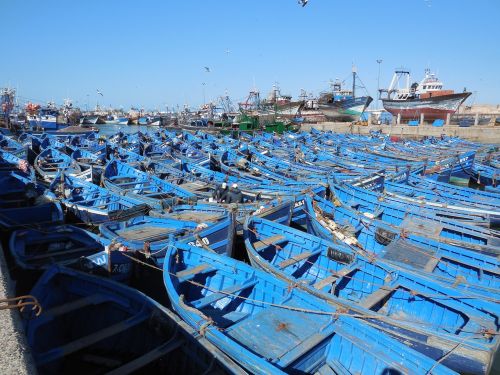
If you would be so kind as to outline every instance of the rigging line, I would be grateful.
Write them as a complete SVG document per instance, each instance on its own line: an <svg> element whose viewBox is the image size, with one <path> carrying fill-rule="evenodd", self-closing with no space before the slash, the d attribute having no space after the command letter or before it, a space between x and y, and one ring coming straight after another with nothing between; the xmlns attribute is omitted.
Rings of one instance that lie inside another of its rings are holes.
<svg viewBox="0 0 500 375"><path fill-rule="evenodd" d="M354 314L349 312L344 312L345 308L341 305L336 312L330 312L319 310L306 309L292 306L284 305L242 296L238 294L228 292L210 287L204 284L199 283L192 280L183 281L214 293L220 293L232 297L264 305L281 308L289 310L321 315L330 315L334 317L339 316L349 316L349 317L369 320L371 319L385 321L398 321L411 323L415 323L415 320L407 320L399 318L380 315ZM173 277L177 277L175 273L169 272L154 265L142 261L136 258L122 252L122 255L140 264L151 268L160 272L165 273ZM460 332L473 335L484 336L485 334L495 336L500 334L500 332L484 331L467 331L459 329ZM456 330L456 326L434 325L432 323L420 322L418 323L422 325L431 325L438 328ZM294 288L296 284L290 284L289 287ZM479 337L469 337L469 339L476 339Z"/></svg>
<svg viewBox="0 0 500 375"><path fill-rule="evenodd" d="M446 255L439 257L429 253L424 250L420 249L419 247L415 247L414 250L420 253L429 257L440 261L446 264L450 267L456 270L462 270L462 268L452 263L452 260L446 260ZM360 222L368 231L370 227L375 221L375 219L369 220L365 220L369 223L365 223L363 219L361 219ZM478 266L473 266L479 270L491 272L496 272L494 271L488 270L482 267ZM383 238L389 240L393 240L382 233L377 234L383 237ZM360 244L364 251L377 255L371 251L366 249L365 247ZM320 213L316 213L324 218L328 218L328 217ZM399 234L399 238L407 242L407 240ZM343 231L339 228L342 234L346 235ZM331 229L325 228L326 229L331 233ZM317 209L322 211L321 208L318 207ZM330 219L336 224L335 220ZM307 211L306 213L312 217ZM353 237L357 239L355 235L351 237ZM342 240L340 240L344 243L348 244ZM394 233L397 235L399 233ZM485 263L484 261L481 262Z"/></svg>
<svg viewBox="0 0 500 375"><path fill-rule="evenodd" d="M419 293L408 288L410 293L415 293L424 297L439 299L443 300L444 299L458 300L467 299L483 299L492 302L498 303L500 300L495 298L490 298L474 294L468 295L462 293L458 296L448 296L444 294L426 294L423 292ZM352 276L339 274L340 271L335 272L328 268L306 259L304 262L314 266L319 269L327 271L327 274L340 275L340 276L350 280L362 283L376 286L381 287L385 287L388 285L357 278ZM370 263L369 259L365 259L365 257L370 255L365 255L356 250L352 249L358 255L363 256L362 260L367 263ZM388 275L392 275L395 271L389 271L384 268L379 264L377 266L384 270ZM249 231L255 234L257 238L260 238L259 234L253 229L248 228ZM278 250L282 250L281 246L271 243L270 245L274 246ZM324 240L320 238L320 242L321 244ZM262 239L259 240L265 243Z"/></svg>

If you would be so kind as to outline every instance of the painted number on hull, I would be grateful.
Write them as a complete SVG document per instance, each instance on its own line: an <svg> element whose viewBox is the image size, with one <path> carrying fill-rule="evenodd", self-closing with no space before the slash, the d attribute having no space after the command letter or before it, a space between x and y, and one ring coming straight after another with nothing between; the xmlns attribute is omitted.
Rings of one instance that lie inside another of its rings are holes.
<svg viewBox="0 0 500 375"><path fill-rule="evenodd" d="M125 274L129 273L131 268L131 264L129 263L125 263L127 264L113 264L112 267L112 273L117 274Z"/></svg>
<svg viewBox="0 0 500 375"><path fill-rule="evenodd" d="M201 243L200 240L193 241L188 243L188 245L199 247L203 247L205 245L209 245L210 243L208 239L209 238L203 237L205 238L201 238Z"/></svg>
<svg viewBox="0 0 500 375"><path fill-rule="evenodd" d="M300 200L296 202L295 201L294 208L300 207L304 205L304 200Z"/></svg>

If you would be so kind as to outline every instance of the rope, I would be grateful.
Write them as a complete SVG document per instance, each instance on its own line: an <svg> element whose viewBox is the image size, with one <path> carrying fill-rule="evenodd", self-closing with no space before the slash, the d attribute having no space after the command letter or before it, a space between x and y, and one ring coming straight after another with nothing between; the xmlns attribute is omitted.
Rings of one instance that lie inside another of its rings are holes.
<svg viewBox="0 0 500 375"><path fill-rule="evenodd" d="M393 317L389 318L385 316L381 315L356 314L346 311L343 307L338 307L336 312L332 312L300 308L298 307L269 302L252 298L240 296L240 295L212 288L206 285L190 280L185 280L185 282L209 291L213 293L220 293L232 297L258 304L294 311L319 315L326 315L334 317L335 319L340 316L346 316L366 320L375 319L373 320L390 321L392 320L409 323L415 323L415 320L407 320ZM144 262L125 253L120 253L124 256L138 263L156 270L174 277L177 277L175 273L168 272L154 265ZM482 336L488 335L493 336L500 335L500 332L486 331L482 330L478 332L468 331L458 328L459 332ZM452 326L432 325L431 323L419 322L420 325L425 325L434 326L438 328L446 329L456 331L458 327ZM291 290L296 284L290 284L288 289ZM195 310L197 314L202 313L195 309Z"/></svg>
<svg viewBox="0 0 500 375"><path fill-rule="evenodd" d="M500 299L493 298L471 294L472 295L447 296L444 294L423 294L409 289L409 293L416 295L421 295L428 298L457 300L458 299L481 299L492 302L499 303ZM319 269L324 270L328 273L335 275L338 275L347 279L361 283L382 287L386 287L386 285L358 278L332 271L332 270L306 259L304 262L315 266ZM367 253L364 254L350 245L346 244L358 255L365 257L368 257L368 261L376 259L376 254L362 250ZM259 240L268 246L275 246L278 250L282 250L283 248L272 243L267 243L262 239ZM379 264L376 265L384 270L388 275L392 275L394 272L384 268ZM248 230L258 236L258 233L254 229L248 228ZM456 279L456 284L460 283L460 279Z"/></svg>
<svg viewBox="0 0 500 375"><path fill-rule="evenodd" d="M420 253L427 256L432 259L438 260L445 264L449 267L458 271L462 271L462 268L455 264L453 264L451 260L447 260L443 257L438 257L425 251L421 249L417 246L413 247L412 246L412 250ZM367 220L368 224L364 222L365 218L361 218L360 222L366 229L370 230L370 226L375 223L375 219ZM491 272L496 272L492 270L486 270L482 267L478 266L471 266L482 272L486 271ZM400 233L400 237L403 241L407 241L407 233ZM368 253L369 257L372 253L375 257L377 255L369 251L364 248L358 243L361 249ZM377 234L387 240L392 240L391 238L386 236L382 233ZM456 278L463 277L463 283L467 283L467 280L462 276L460 275ZM322 212L325 212L315 205L315 210L316 208ZM320 213L319 213L319 216L326 217ZM310 213L305 212L310 216ZM391 226L392 229L396 227ZM341 231L340 227L338 231ZM317 212L314 213L318 214Z"/></svg>
<svg viewBox="0 0 500 375"><path fill-rule="evenodd" d="M466 337L464 339L459 342L443 356L437 360L435 362L432 366L427 372L427 374L432 374L432 371L442 362L447 358L456 350L461 346L468 340L471 339Z"/></svg>
<svg viewBox="0 0 500 375"><path fill-rule="evenodd" d="M25 295L17 297L0 299L0 310L10 309L14 309L19 308L22 313L26 306L32 306L32 311L35 311L35 316L38 317L42 312L42 307L38 301L37 298L31 295Z"/></svg>

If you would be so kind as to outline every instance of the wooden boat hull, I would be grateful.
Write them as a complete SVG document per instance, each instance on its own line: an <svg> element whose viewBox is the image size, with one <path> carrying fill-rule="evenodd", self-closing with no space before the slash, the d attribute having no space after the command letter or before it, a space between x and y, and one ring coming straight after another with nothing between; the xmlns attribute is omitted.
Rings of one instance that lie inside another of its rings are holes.
<svg viewBox="0 0 500 375"><path fill-rule="evenodd" d="M202 373L210 370L222 373L244 374L243 370L226 355L216 348L171 312L162 306L138 291L112 281L60 267L54 266L44 274L31 293L43 307L43 313L38 317L26 310L24 312L26 332L38 370L43 374L57 374L69 372L86 373L93 371L120 374L141 372L162 374L175 373Z"/></svg>
<svg viewBox="0 0 500 375"><path fill-rule="evenodd" d="M245 225L245 244L250 261L256 267L263 270L340 308L357 314L370 316L366 321L399 341L436 360L440 359L447 366L459 372L488 374L498 348L499 340L487 337L466 339L460 335L468 336L467 329L451 330L449 324L458 321L451 317L457 314L465 316L471 330L484 326L485 318L499 315L500 311L496 303L482 301L485 297L465 295L432 280L377 261L366 261L366 267L361 265L361 257L348 247L342 247L320 238L258 218L248 218ZM426 313L432 310L439 305L440 316ZM493 330L497 329L494 317L488 324ZM457 344L461 345L461 352L452 351ZM382 273L376 276L377 272L383 269Z"/></svg>
<svg viewBox="0 0 500 375"><path fill-rule="evenodd" d="M145 242L149 243L151 258L157 265L162 266L168 244L174 239L195 246L206 248L217 253L231 255L233 246L234 226L234 218L227 212L212 222L206 221L199 223L192 221L155 217L136 217L125 222L108 222L100 225L100 233L105 237L121 244L134 251L143 251Z"/></svg>
<svg viewBox="0 0 500 375"><path fill-rule="evenodd" d="M253 373L279 374L288 373L332 373L336 370L348 373L382 373L386 371L406 372L410 368L418 373L435 363L367 325L346 315L339 316L333 323L330 314L335 314L335 309L322 301L243 263L187 245L176 243L168 249L163 275L165 286L173 307L186 322L203 333L205 337ZM435 372L450 372L445 367L435 366ZM378 346L365 347L372 340L376 340Z"/></svg>

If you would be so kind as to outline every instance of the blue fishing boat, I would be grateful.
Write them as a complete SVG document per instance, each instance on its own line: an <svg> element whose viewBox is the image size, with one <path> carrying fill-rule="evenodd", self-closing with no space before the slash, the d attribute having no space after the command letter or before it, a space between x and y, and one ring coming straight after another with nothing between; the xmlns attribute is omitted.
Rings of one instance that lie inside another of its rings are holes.
<svg viewBox="0 0 500 375"><path fill-rule="evenodd" d="M52 225L40 226L35 225L12 231L9 242L9 249L16 264L23 273L20 282L24 285L36 280L42 271L53 264L57 264L125 282L129 281L133 271L131 258L123 255L122 250L110 241L85 230L71 225Z"/></svg>
<svg viewBox="0 0 500 375"><path fill-rule="evenodd" d="M410 175L407 183L412 186L420 188L424 190L435 192L441 194L446 193L458 199L467 201L476 204L489 206L491 202L495 202L495 206L500 199L500 198L497 194L470 188L462 186L458 186L446 183L442 183L417 176Z"/></svg>
<svg viewBox="0 0 500 375"><path fill-rule="evenodd" d="M82 171L84 171L90 168L101 170L103 169L107 161L106 147L99 148L101 149L90 151L82 148L78 148L71 153L71 158L75 160L80 167Z"/></svg>
<svg viewBox="0 0 500 375"><path fill-rule="evenodd" d="M0 229L7 231L12 231L17 229L30 228L36 228L40 229L51 225L62 224L64 220L64 215L60 203L49 202L47 203L31 206L16 208L4 208L0 210Z"/></svg>
<svg viewBox="0 0 500 375"><path fill-rule="evenodd" d="M97 224L111 220L126 220L132 217L146 214L151 209L148 205L136 199L129 197L113 193L106 189L76 177L61 172L56 175L49 188L51 192L50 198L60 200L67 210L73 214L81 222L92 224Z"/></svg>
<svg viewBox="0 0 500 375"><path fill-rule="evenodd" d="M165 218L144 216L136 217L124 222L108 222L101 224L99 229L101 234L108 239L126 246L128 250L142 251L157 264L161 266L166 253L166 249L170 241L175 240L201 247L209 251L222 254L232 255L234 228L234 219L232 214L227 212L213 214L199 213L200 219L203 214L204 219L202 222L186 220L180 220L176 218Z"/></svg>
<svg viewBox="0 0 500 375"><path fill-rule="evenodd" d="M34 167L39 176L45 181L51 182L61 169L65 169L65 174L77 174L82 172L81 167L70 156L50 147L41 152L35 159L34 163Z"/></svg>
<svg viewBox="0 0 500 375"><path fill-rule="evenodd" d="M172 183L138 170L128 165L116 160L112 160L106 166L102 175L102 180L105 187L110 190L120 194L124 194L142 201L151 207L161 211L173 205L185 202L196 200L196 196Z"/></svg>
<svg viewBox="0 0 500 375"><path fill-rule="evenodd" d="M396 183L389 181L385 181L384 187L386 194L400 199L404 199L425 205L432 205L453 210L467 211L468 210L472 213L482 214L488 216L488 215L494 218L500 214L500 198L483 196L476 195L474 200L472 194L458 193L455 191L451 192L445 189L436 189L437 185L432 189L416 186L412 186L402 183Z"/></svg>
<svg viewBox="0 0 500 375"><path fill-rule="evenodd" d="M473 171L474 159L475 159L476 151L469 151L462 154L457 154L457 160L453 168L451 175L451 181L459 182L463 181L463 182L467 183L472 175Z"/></svg>
<svg viewBox="0 0 500 375"><path fill-rule="evenodd" d="M306 197L307 224L308 232L324 239L354 247L364 253L367 257L375 256L381 261L394 263L410 270L424 274L452 287L461 289L466 293L480 294L490 298L500 298L499 290L500 286L500 276L498 259L472 250L442 243L433 239L412 234L402 235L399 228L388 225L379 220L370 219L344 207L337 207L332 203L317 196L312 198Z"/></svg>
<svg viewBox="0 0 500 375"><path fill-rule="evenodd" d="M43 275L31 292L43 308L42 312L38 317L34 311L23 310L24 323L28 341L38 370L40 374L85 373L103 373L112 374L149 373L161 374L184 373L198 373L245 374L243 370L225 354L197 333L170 311L140 292L118 283L58 266L52 266Z"/></svg>
<svg viewBox="0 0 500 375"><path fill-rule="evenodd" d="M0 192L0 208L16 208L35 205L40 196L42 195L45 189L41 185L36 183L34 179L34 175L28 175L20 171L11 172L0 172L0 183L3 188Z"/></svg>
<svg viewBox="0 0 500 375"><path fill-rule="evenodd" d="M500 176L499 169L494 167L478 163L475 163L472 169L472 173L470 177L479 184L487 186L498 187L498 177Z"/></svg>
<svg viewBox="0 0 500 375"><path fill-rule="evenodd" d="M85 257L100 252L104 250L104 246L97 236L89 232L71 225L55 225L37 229L22 229L14 231L11 235L9 242L9 249L11 254L15 261L17 266L24 270L29 270L38 271L46 268L55 263L62 265L69 265L78 262L81 257Z"/></svg>
<svg viewBox="0 0 500 375"><path fill-rule="evenodd" d="M35 182L35 174L33 169L28 163L26 159L23 159L11 153L0 150L0 174L7 172L15 172L19 174L29 178Z"/></svg>
<svg viewBox="0 0 500 375"><path fill-rule="evenodd" d="M28 114L27 119L29 125L32 130L56 130L63 129L69 126L66 119L61 115L59 110L49 103L48 107L39 108L38 113Z"/></svg>
<svg viewBox="0 0 500 375"><path fill-rule="evenodd" d="M340 191L349 191L356 197L367 201L376 202L383 201L394 207L398 207L404 210L415 211L419 211L424 215L430 217L434 217L438 220L442 219L445 220L457 221L468 224L487 227L493 226L498 220L496 213L490 210L475 209L467 207L454 205L446 206L446 204L429 201L423 199L405 196L393 193L389 191L380 192L372 191L363 186L355 186L352 184L343 184L339 187L331 187L336 194Z"/></svg>
<svg viewBox="0 0 500 375"><path fill-rule="evenodd" d="M128 125L129 123L129 118L127 117L118 117L117 122L120 125Z"/></svg>
<svg viewBox="0 0 500 375"><path fill-rule="evenodd" d="M365 316L367 323L385 332L402 343L457 371L465 373L486 374L490 371L500 342L496 333L499 329L498 320L500 309L495 301L488 301L482 296L465 294L416 273L407 272L401 268L366 257L351 247L337 245L332 242L259 218L248 218L245 227L245 245L252 264L293 285L327 301L338 308ZM491 330L492 334L485 334L485 330ZM460 351L454 350L460 344Z"/></svg>
<svg viewBox="0 0 500 375"><path fill-rule="evenodd" d="M0 151L10 153L20 158L26 158L26 150L23 144L19 142L8 136L0 134Z"/></svg>
<svg viewBox="0 0 500 375"><path fill-rule="evenodd" d="M217 217L223 215L229 211L235 210L235 226L237 235L241 235L244 221L248 215L253 215L265 218L269 220L278 222L284 225L290 225L294 201L291 199L277 199L266 202L261 202L233 205L232 204L198 203L195 205L178 205L173 207L171 213L163 213L151 212L151 216L171 218L178 220L184 220L193 221L200 224L208 220L213 216Z"/></svg>
<svg viewBox="0 0 500 375"><path fill-rule="evenodd" d="M379 200L376 195L355 187L336 184L331 184L331 190L337 200L348 207L355 209L368 218L376 218L396 226L408 233L419 233L451 244L473 248L497 256L500 252L500 237L497 231L461 222L445 217L440 217L430 214L417 205L399 205L390 203L384 198Z"/></svg>
<svg viewBox="0 0 500 375"><path fill-rule="evenodd" d="M329 374L336 373L371 373L376 374L406 372L424 373L428 371L447 374L450 370L425 357L359 320L342 313L327 303L244 263L185 244L176 243L168 248L163 275L166 289L174 309L185 321L218 347L237 361L249 371L256 374L313 373Z"/></svg>

